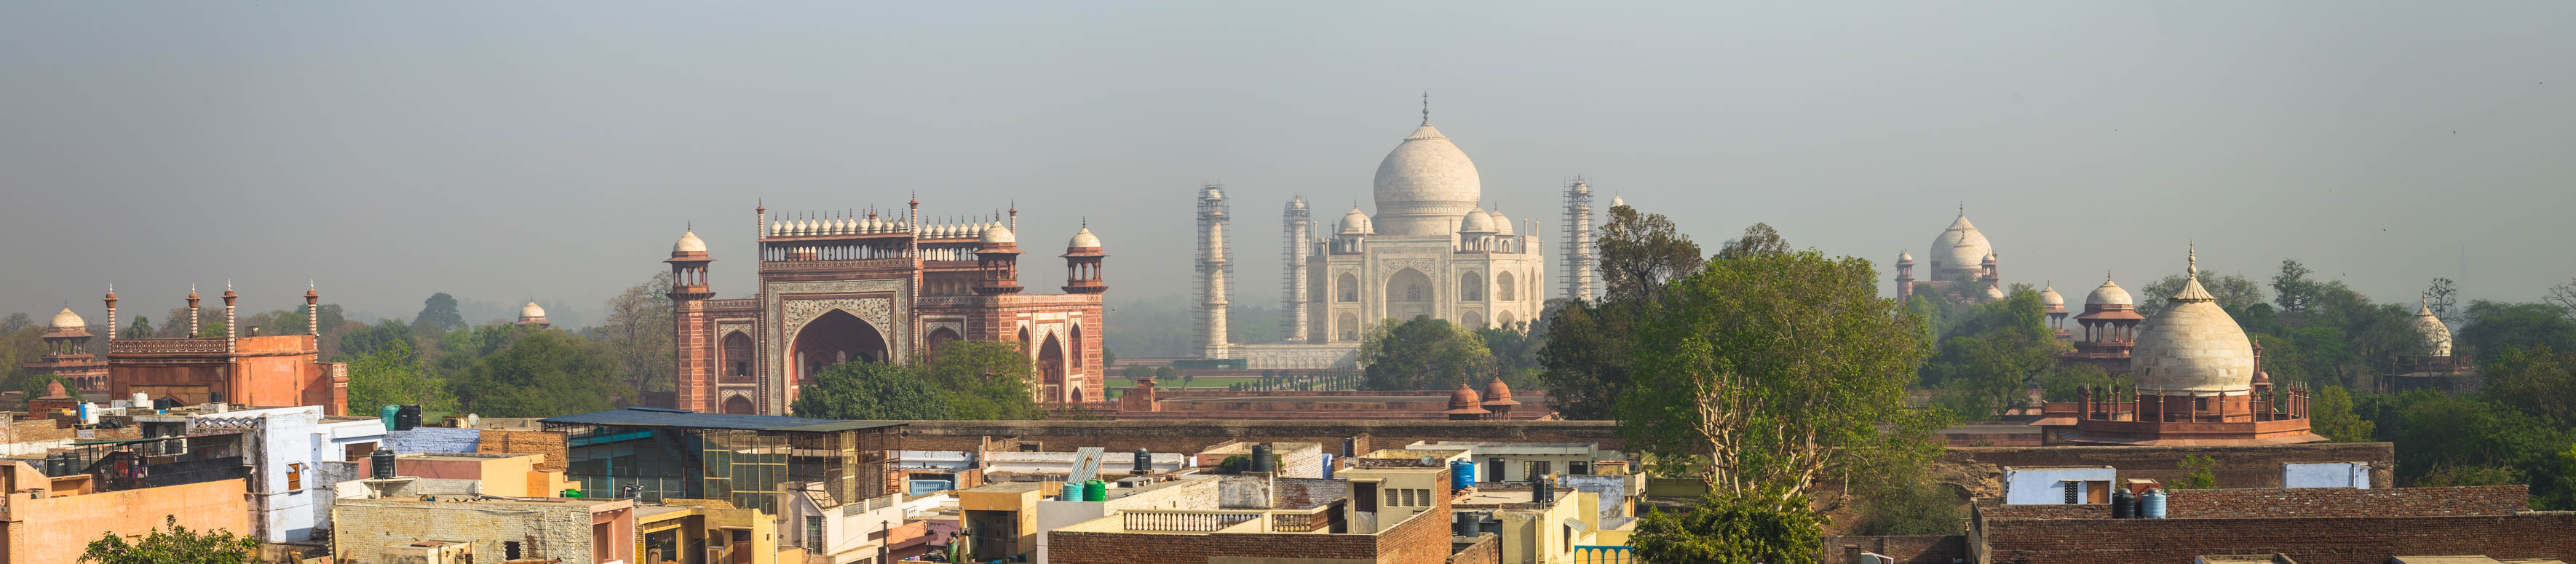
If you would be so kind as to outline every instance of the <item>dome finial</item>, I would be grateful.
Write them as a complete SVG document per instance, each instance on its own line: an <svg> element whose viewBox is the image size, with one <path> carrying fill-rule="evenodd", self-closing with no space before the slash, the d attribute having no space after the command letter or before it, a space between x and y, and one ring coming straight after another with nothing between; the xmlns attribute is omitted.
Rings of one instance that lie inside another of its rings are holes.
<svg viewBox="0 0 2576 564"><path fill-rule="evenodd" d="M2187 244L2187 272L2189 276L2196 279L2198 271L2196 264L2196 242L2191 242Z"/></svg>
<svg viewBox="0 0 2576 564"><path fill-rule="evenodd" d="M1428 104L1428 92L1426 91L1422 94L1423 100L1423 106L1422 110L1423 118L1422 125L1429 125L1430 113Z"/></svg>

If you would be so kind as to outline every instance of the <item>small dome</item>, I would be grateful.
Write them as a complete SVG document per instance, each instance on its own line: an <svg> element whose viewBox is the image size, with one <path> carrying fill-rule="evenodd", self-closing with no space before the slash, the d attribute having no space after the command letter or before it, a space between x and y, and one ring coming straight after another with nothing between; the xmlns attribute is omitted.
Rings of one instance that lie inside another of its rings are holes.
<svg viewBox="0 0 2576 564"><path fill-rule="evenodd" d="M1458 233L1475 234L1486 234L1495 232L1492 218L1490 214L1479 208L1471 210L1462 216Z"/></svg>
<svg viewBox="0 0 2576 564"><path fill-rule="evenodd" d="M1097 248L1102 246L1100 239L1085 227L1074 235L1068 243L1068 248Z"/></svg>
<svg viewBox="0 0 2576 564"><path fill-rule="evenodd" d="M2063 306L2065 301L2061 294L2054 290L2052 285L2045 288L2039 293L2044 305L2055 306Z"/></svg>
<svg viewBox="0 0 2576 564"><path fill-rule="evenodd" d="M1988 298L1998 300L2008 297L1999 287L1989 284L1986 288L1985 294Z"/></svg>
<svg viewBox="0 0 2576 564"><path fill-rule="evenodd" d="M1015 235L997 221L985 228L978 243L989 244L1016 243Z"/></svg>
<svg viewBox="0 0 2576 564"><path fill-rule="evenodd" d="M536 303L530 300L520 311L519 316L521 321L525 321L539 319L543 319L546 315L545 310Z"/></svg>
<svg viewBox="0 0 2576 564"><path fill-rule="evenodd" d="M1482 405L1490 406L1499 405L1519 405L1512 398L1510 389L1507 384L1498 378L1489 382L1483 395Z"/></svg>
<svg viewBox="0 0 2576 564"><path fill-rule="evenodd" d="M2426 346L2426 354L2441 356L2448 356L2452 354L2452 338L2447 326L2426 306L2419 308L2412 321L2413 326L2422 338ZM60 315L56 318L59 322Z"/></svg>
<svg viewBox="0 0 2576 564"><path fill-rule="evenodd" d="M2184 288L2169 299L2169 306L2139 326L2130 364L2136 388L2143 392L2228 393L2250 391L2254 376L2254 363L2251 340L2197 280L2196 264L2189 272Z"/></svg>
<svg viewBox="0 0 2576 564"><path fill-rule="evenodd" d="M2130 293L2113 282L2106 278L2105 282L2089 294L2086 302L2087 306L2133 306L2135 303Z"/></svg>
<svg viewBox="0 0 2576 564"><path fill-rule="evenodd" d="M1496 210L1488 213L1494 224L1496 235L1515 235L1512 225L1511 220L1500 211Z"/></svg>
<svg viewBox="0 0 2576 564"><path fill-rule="evenodd" d="M1338 234L1349 235L1361 235L1374 233L1370 218L1358 208L1355 207L1342 218L1342 226Z"/></svg>
<svg viewBox="0 0 2576 564"><path fill-rule="evenodd" d="M688 253L706 253L707 247L703 240L694 235L693 230L687 232L674 243L673 254Z"/></svg>
<svg viewBox="0 0 2576 564"><path fill-rule="evenodd" d="M1481 414L1490 412L1482 408L1478 393L1462 382L1460 387L1453 393L1449 403L1449 409L1443 413L1458 414Z"/></svg>
<svg viewBox="0 0 2576 564"><path fill-rule="evenodd" d="M1900 263L1911 263L1913 259L1909 252L1900 252L1900 255L1897 260Z"/></svg>
<svg viewBox="0 0 2576 564"><path fill-rule="evenodd" d="M1612 207L1618 207L1626 205L1621 197L1614 195L1614 196L1611 202Z"/></svg>
<svg viewBox="0 0 2576 564"><path fill-rule="evenodd" d="M49 324L49 328L58 330L79 329L86 329L87 324L83 318L66 307L53 316Z"/></svg>

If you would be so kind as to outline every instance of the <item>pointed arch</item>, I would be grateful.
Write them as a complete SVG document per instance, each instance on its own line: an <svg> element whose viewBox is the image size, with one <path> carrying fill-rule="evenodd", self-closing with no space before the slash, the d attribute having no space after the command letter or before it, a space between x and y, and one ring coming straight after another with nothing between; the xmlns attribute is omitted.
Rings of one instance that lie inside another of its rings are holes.
<svg viewBox="0 0 2576 564"><path fill-rule="evenodd" d="M1348 303L1355 303L1359 301L1360 290L1358 277L1352 272L1345 272L1340 274L1336 283L1337 302Z"/></svg>
<svg viewBox="0 0 2576 564"><path fill-rule="evenodd" d="M1515 277L1510 272L1502 272L1497 274L1497 291L1499 299L1503 301L1514 301L1518 299L1516 293Z"/></svg>
<svg viewBox="0 0 2576 564"><path fill-rule="evenodd" d="M755 346L751 338L743 331L731 331L722 338L717 366L720 372L720 381L728 383L747 383L755 381L753 374L755 358Z"/></svg>
<svg viewBox="0 0 2576 564"><path fill-rule="evenodd" d="M1041 385L1040 389L1045 395L1042 401L1049 402L1062 401L1067 375L1067 362L1065 358L1065 348L1058 334L1049 333L1038 349L1037 362L1037 370Z"/></svg>
<svg viewBox="0 0 2576 564"><path fill-rule="evenodd" d="M1334 322L1334 329L1339 335L1338 341L1355 342L1359 340L1360 321L1357 315L1347 311L1340 314Z"/></svg>
<svg viewBox="0 0 2576 564"><path fill-rule="evenodd" d="M721 413L728 414L738 414L747 415L756 413L756 409L753 403L746 396L736 395L726 399L722 404Z"/></svg>
<svg viewBox="0 0 2576 564"><path fill-rule="evenodd" d="M812 383L814 374L833 365L845 362L882 362L888 360L885 334L873 325L843 310L836 309L822 314L799 329L788 351L793 363L789 368L790 381L801 384Z"/></svg>
<svg viewBox="0 0 2576 564"><path fill-rule="evenodd" d="M929 355L934 358L949 345L962 340L962 336L954 329L949 327L939 327L929 332L925 337L925 347Z"/></svg>
<svg viewBox="0 0 2576 564"><path fill-rule="evenodd" d="M1471 270L1464 273L1460 276L1459 289L1460 300L1470 302L1483 301L1485 292L1483 279L1480 273ZM1508 279L1508 273L1499 275Z"/></svg>

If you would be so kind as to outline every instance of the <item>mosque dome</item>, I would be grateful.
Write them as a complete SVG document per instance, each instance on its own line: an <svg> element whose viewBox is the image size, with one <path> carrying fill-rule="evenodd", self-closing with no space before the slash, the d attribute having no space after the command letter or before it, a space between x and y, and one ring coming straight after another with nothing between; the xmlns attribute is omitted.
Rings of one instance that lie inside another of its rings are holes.
<svg viewBox="0 0 2576 564"><path fill-rule="evenodd" d="M1897 261L1901 263L1909 263L1913 261L1913 258L1910 254L1910 252L1905 252L1901 251Z"/></svg>
<svg viewBox="0 0 2576 564"><path fill-rule="evenodd" d="M1487 212L1492 220L1495 227L1496 234L1501 235L1515 235L1510 219L1498 210Z"/></svg>
<svg viewBox="0 0 2576 564"><path fill-rule="evenodd" d="M2447 327L2427 306L2422 306L2412 319L2412 325L2422 338L2426 346L2427 354L2439 356L2448 356L2452 354L2452 340L2450 332ZM57 320L61 319L58 313Z"/></svg>
<svg viewBox="0 0 2576 564"><path fill-rule="evenodd" d="M1933 242L1929 252L1932 268L1936 270L1947 269L1977 269L1993 251L1986 237L1962 214Z"/></svg>
<svg viewBox="0 0 2576 564"><path fill-rule="evenodd" d="M86 329L88 325L82 317L66 307L51 318L49 328L55 330Z"/></svg>
<svg viewBox="0 0 2576 564"><path fill-rule="evenodd" d="M2105 282L2089 294L2086 302L2087 306L2133 306L2135 303L2130 293L2107 278Z"/></svg>
<svg viewBox="0 0 2576 564"><path fill-rule="evenodd" d="M2130 362L2136 388L2142 392L2236 393L2250 391L2255 367L2251 341L2239 325L2217 303L2198 281L2196 263L2189 271L2185 286L2171 298L2162 312L2146 320L2139 327Z"/></svg>
<svg viewBox="0 0 2576 564"><path fill-rule="evenodd" d="M979 243L987 244L1016 243L1015 236L1000 222L996 221L985 228L981 234Z"/></svg>
<svg viewBox="0 0 2576 564"><path fill-rule="evenodd" d="M521 310L519 314L521 320L543 319L546 315L545 310L533 301L529 301Z"/></svg>
<svg viewBox="0 0 2576 564"><path fill-rule="evenodd" d="M1492 218L1490 214L1479 208L1470 210L1461 219L1459 233L1476 234L1492 233L1495 231Z"/></svg>
<svg viewBox="0 0 2576 564"><path fill-rule="evenodd" d="M2050 306L2062 306L2066 304L2062 295L2053 289L2053 285L2044 288L2040 293L2043 305Z"/></svg>
<svg viewBox="0 0 2576 564"><path fill-rule="evenodd" d="M1483 409L1477 392L1463 382L1460 387L1453 393L1449 403L1449 409L1443 413L1458 414L1478 414L1491 413L1487 410Z"/></svg>
<svg viewBox="0 0 2576 564"><path fill-rule="evenodd" d="M1447 235L1452 231L1451 222L1474 208L1481 197L1481 181L1477 170L1470 159L1426 120L1383 159L1375 174L1373 194L1379 214L1377 219L1389 224L1384 233L1391 235Z"/></svg>
<svg viewBox="0 0 2576 564"><path fill-rule="evenodd" d="M1073 236L1068 243L1068 248L1097 248L1102 246L1101 240L1084 226Z"/></svg>
<svg viewBox="0 0 2576 564"><path fill-rule="evenodd" d="M1626 205L1620 196L1614 195L1614 196L1611 202L1612 207L1618 207Z"/></svg>
<svg viewBox="0 0 2576 564"><path fill-rule="evenodd" d="M688 253L705 253L707 249L706 244L690 230L684 233L675 243L673 249L673 254Z"/></svg>
<svg viewBox="0 0 2576 564"><path fill-rule="evenodd" d="M1985 294L1989 299L2001 300L2008 296L1999 287L1989 284L1986 288Z"/></svg>
<svg viewBox="0 0 2576 564"><path fill-rule="evenodd" d="M1485 390L1481 404L1489 406L1498 405L1519 405L1516 401L1512 399L1509 387L1502 379L1497 378L1489 382Z"/></svg>
<svg viewBox="0 0 2576 564"><path fill-rule="evenodd" d="M1370 217L1355 207L1342 218L1342 226L1338 234L1348 235L1373 234L1374 230Z"/></svg>

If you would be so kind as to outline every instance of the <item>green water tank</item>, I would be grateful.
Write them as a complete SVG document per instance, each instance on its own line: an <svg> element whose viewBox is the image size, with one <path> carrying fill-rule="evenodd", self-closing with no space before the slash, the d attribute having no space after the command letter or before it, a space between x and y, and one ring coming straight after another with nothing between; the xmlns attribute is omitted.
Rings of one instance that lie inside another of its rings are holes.
<svg viewBox="0 0 2576 564"><path fill-rule="evenodd" d="M1103 481L1096 478L1085 483L1083 501L1102 502L1107 500L1107 484Z"/></svg>

